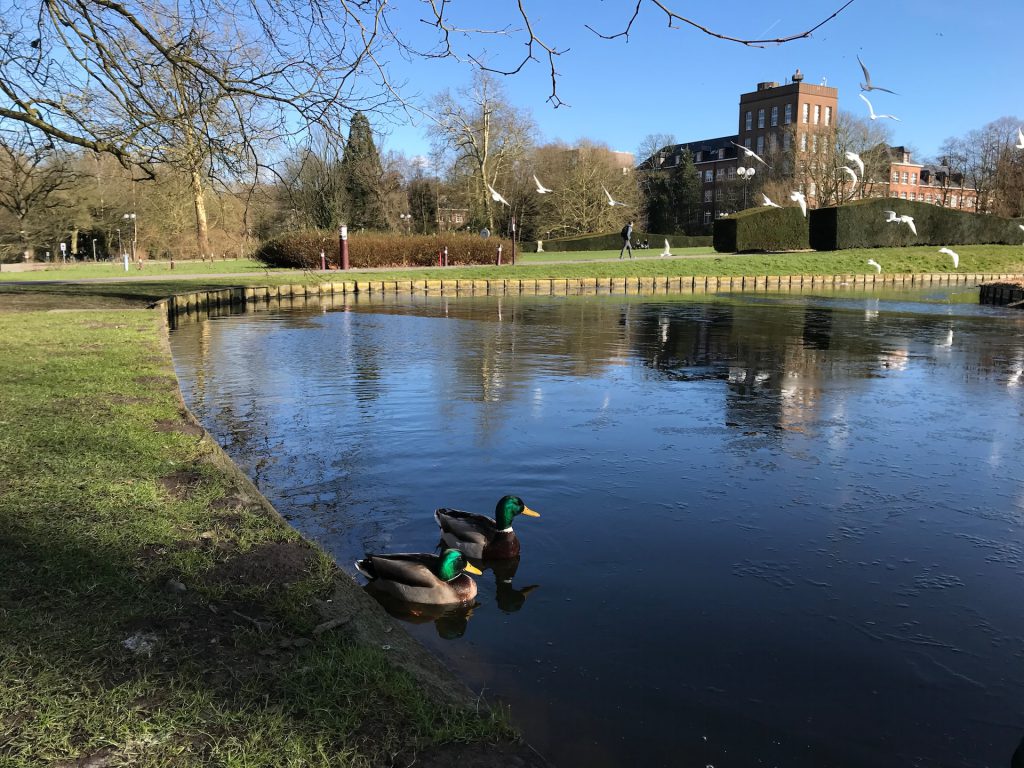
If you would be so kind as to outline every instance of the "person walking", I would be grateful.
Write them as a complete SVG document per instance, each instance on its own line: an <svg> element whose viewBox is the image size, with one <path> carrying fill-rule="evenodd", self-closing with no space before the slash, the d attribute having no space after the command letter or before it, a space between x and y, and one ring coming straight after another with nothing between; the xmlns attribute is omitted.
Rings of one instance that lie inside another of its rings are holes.
<svg viewBox="0 0 1024 768"><path fill-rule="evenodd" d="M623 240L623 245L620 251L620 259L622 259L625 252L628 248L630 259L633 259L633 252L631 244L631 238L633 226L633 221L631 220L623 228L620 233Z"/></svg>

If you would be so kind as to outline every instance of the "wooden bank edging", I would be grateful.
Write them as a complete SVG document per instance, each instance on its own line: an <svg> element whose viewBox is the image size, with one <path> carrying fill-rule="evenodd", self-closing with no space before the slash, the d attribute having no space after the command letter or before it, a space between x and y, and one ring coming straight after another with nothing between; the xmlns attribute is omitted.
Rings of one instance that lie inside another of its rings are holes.
<svg viewBox="0 0 1024 768"><path fill-rule="evenodd" d="M929 274L805 275L627 277L514 279L353 280L258 287L235 287L173 295L166 300L169 316L282 299L325 297L367 294L405 294L435 296L545 295L623 294L628 295L682 294L727 291L748 292L842 286L870 288L960 284L966 286L991 281L1022 279L1021 274L933 273Z"/></svg>
<svg viewBox="0 0 1024 768"><path fill-rule="evenodd" d="M1009 282L1005 279L980 285L979 303L1013 307L1024 307L1024 281L1010 278Z"/></svg>

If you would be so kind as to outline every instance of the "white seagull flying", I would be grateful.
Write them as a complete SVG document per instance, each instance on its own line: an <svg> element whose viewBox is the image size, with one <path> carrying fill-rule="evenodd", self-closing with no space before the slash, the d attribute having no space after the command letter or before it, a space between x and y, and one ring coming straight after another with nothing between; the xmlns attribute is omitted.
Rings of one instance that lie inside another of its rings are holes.
<svg viewBox="0 0 1024 768"><path fill-rule="evenodd" d="M665 248L664 252L660 254L661 257L672 256L669 242L667 238L665 240Z"/></svg>
<svg viewBox="0 0 1024 768"><path fill-rule="evenodd" d="M887 214L886 223L890 223L892 222L899 221L899 217L897 215L895 211L889 210L884 210L883 213Z"/></svg>
<svg viewBox="0 0 1024 768"><path fill-rule="evenodd" d="M499 193L492 187L488 184L486 184L487 188L490 193L493 200L501 203L507 206L511 207L507 200Z"/></svg>
<svg viewBox="0 0 1024 768"><path fill-rule="evenodd" d="M877 273L881 273L882 269L881 265L873 259L868 259L867 264L875 268Z"/></svg>
<svg viewBox="0 0 1024 768"><path fill-rule="evenodd" d="M534 173L533 178L536 184L537 189L536 190L538 194L543 194L548 193L554 190L544 187L538 179Z"/></svg>
<svg viewBox="0 0 1024 768"><path fill-rule="evenodd" d="M609 206L620 206L625 207L627 204L614 200L611 195L602 184L602 189L607 197Z"/></svg>
<svg viewBox="0 0 1024 768"><path fill-rule="evenodd" d="M807 216L807 202L804 194L798 191L793 191L790 195L791 200L799 203L802 212L805 217Z"/></svg>
<svg viewBox="0 0 1024 768"><path fill-rule="evenodd" d="M842 166L841 169L848 173L851 178L853 184L856 186L858 182L858 178L856 174L853 169L847 166Z"/></svg>
<svg viewBox="0 0 1024 768"><path fill-rule="evenodd" d="M762 196L764 201L762 205L769 207L774 207L778 208L782 206L780 206L776 203L771 200L768 196L763 193L762 192Z"/></svg>
<svg viewBox="0 0 1024 768"><path fill-rule="evenodd" d="M732 144L743 152L745 157L752 157L764 165L768 168L772 167L757 154L755 152L748 148L735 142L729 142Z"/></svg>
<svg viewBox="0 0 1024 768"><path fill-rule="evenodd" d="M953 261L954 269L958 269L959 263L959 257L958 253L947 247L939 248L939 252L945 254L949 255Z"/></svg>
<svg viewBox="0 0 1024 768"><path fill-rule="evenodd" d="M1018 126L1018 143L1014 146L1018 149L1024 149L1024 129Z"/></svg>
<svg viewBox="0 0 1024 768"><path fill-rule="evenodd" d="M899 121L901 119L891 114L876 114L874 111L870 101L865 97L863 93L859 93L859 97L868 105L870 119L874 120L882 118L886 118Z"/></svg>
<svg viewBox="0 0 1024 768"><path fill-rule="evenodd" d="M898 223L903 223L908 225L908 226L915 236L917 235L916 225L912 216L906 215L900 215L895 221Z"/></svg>
<svg viewBox="0 0 1024 768"><path fill-rule="evenodd" d="M845 151L845 158L849 161L854 162L858 167L861 177L865 176L864 164L862 159L857 153L850 151Z"/></svg>
<svg viewBox="0 0 1024 768"><path fill-rule="evenodd" d="M894 95L899 95L889 89L872 85L870 75L867 68L857 54L857 59L863 72L865 82L860 84L861 91L868 91L877 90L887 92Z"/></svg>

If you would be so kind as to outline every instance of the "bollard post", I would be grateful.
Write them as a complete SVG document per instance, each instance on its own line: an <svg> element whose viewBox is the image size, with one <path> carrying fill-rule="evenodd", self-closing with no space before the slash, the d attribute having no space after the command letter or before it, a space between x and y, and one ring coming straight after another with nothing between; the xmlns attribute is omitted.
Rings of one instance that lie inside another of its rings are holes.
<svg viewBox="0 0 1024 768"><path fill-rule="evenodd" d="M499 243L497 247L496 265L501 266L502 262L502 245Z"/></svg>
<svg viewBox="0 0 1024 768"><path fill-rule="evenodd" d="M174 260L172 256L170 259L170 270L173 270L174 268Z"/></svg>
<svg viewBox="0 0 1024 768"><path fill-rule="evenodd" d="M516 261L516 250L515 246L516 240L516 216L511 216L511 231L512 235L511 252L511 262L514 267Z"/></svg>
<svg viewBox="0 0 1024 768"><path fill-rule="evenodd" d="M342 224L339 229L341 268L343 270L349 270L348 234L346 224Z"/></svg>
<svg viewBox="0 0 1024 768"><path fill-rule="evenodd" d="M326 271L326 257L323 248L320 253L321 267L321 271Z"/></svg>
<svg viewBox="0 0 1024 768"><path fill-rule="evenodd" d="M438 252L438 265L439 267L443 266L442 259L442 252L440 249Z"/></svg>
<svg viewBox="0 0 1024 768"><path fill-rule="evenodd" d="M443 250L444 264L443 266L447 267L448 265L448 250L447 246L444 246Z"/></svg>

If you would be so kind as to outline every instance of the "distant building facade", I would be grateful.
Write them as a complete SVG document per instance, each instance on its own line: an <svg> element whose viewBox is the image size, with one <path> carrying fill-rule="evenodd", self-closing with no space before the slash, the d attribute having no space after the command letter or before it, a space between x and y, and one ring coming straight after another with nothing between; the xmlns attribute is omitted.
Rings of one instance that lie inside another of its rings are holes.
<svg viewBox="0 0 1024 768"><path fill-rule="evenodd" d="M815 184L801 175L801 169L818 150L819 141L835 123L838 110L838 89L824 84L808 84L799 68L785 85L769 81L758 83L755 91L740 94L737 134L667 146L639 164L638 170L670 170L681 162L681 152L690 151L701 182L701 223L707 227L716 217L760 204L749 192L753 179L766 171L765 166L744 154L737 144L752 151L762 158L784 158L782 171L790 178L793 188L804 192L813 205L816 194ZM863 191L864 196L889 197L924 202L976 211L977 191L964 186L962 176L951 174L946 166L930 167L913 162L906 147L887 147L891 165L885 182L876 181ZM754 168L754 175L736 173L741 169Z"/></svg>

